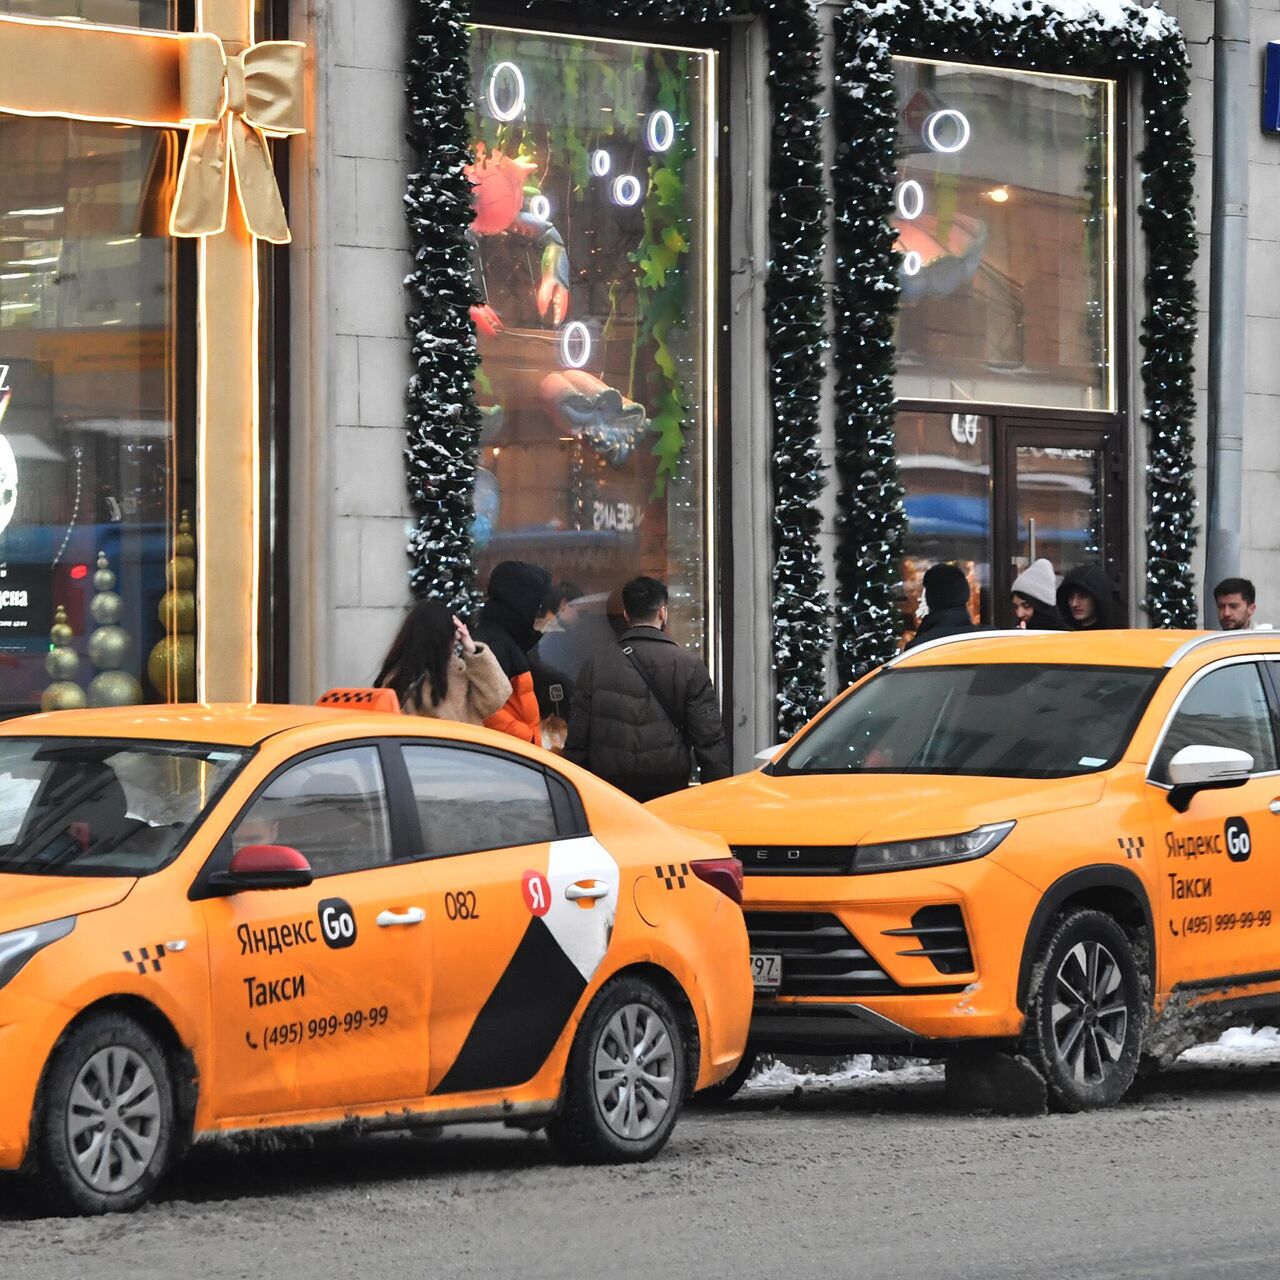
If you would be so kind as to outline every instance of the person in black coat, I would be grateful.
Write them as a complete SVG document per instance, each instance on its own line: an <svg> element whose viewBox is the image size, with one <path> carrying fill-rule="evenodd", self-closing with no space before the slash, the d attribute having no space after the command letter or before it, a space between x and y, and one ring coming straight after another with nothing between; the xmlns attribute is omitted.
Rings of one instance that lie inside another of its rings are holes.
<svg viewBox="0 0 1280 1280"><path fill-rule="evenodd" d="M932 566L924 573L922 602L925 611L915 635L906 647L911 648L930 641L979 629L970 616L968 605L970 591L967 578L959 567L951 563L940 563Z"/></svg>
<svg viewBox="0 0 1280 1280"><path fill-rule="evenodd" d="M1075 568L1065 575L1057 594L1059 610L1068 630L1108 629L1115 626L1113 593L1110 580L1103 569L1096 565L1083 565Z"/></svg>
<svg viewBox="0 0 1280 1280"><path fill-rule="evenodd" d="M640 576L627 584L621 592L627 627L616 644L604 647L583 665L576 683L563 757L582 766L642 802L686 787L696 760L703 783L727 777L731 771L731 757L718 702L707 668L697 656L687 651L666 633L668 589L655 579Z"/></svg>

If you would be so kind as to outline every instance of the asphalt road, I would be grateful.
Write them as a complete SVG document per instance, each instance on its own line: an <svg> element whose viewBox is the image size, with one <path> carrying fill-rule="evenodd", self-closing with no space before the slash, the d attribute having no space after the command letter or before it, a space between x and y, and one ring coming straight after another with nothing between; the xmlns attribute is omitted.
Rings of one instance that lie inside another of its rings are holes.
<svg viewBox="0 0 1280 1280"><path fill-rule="evenodd" d="M1014 1119L948 1113L937 1069L920 1068L835 1082L779 1077L720 1110L686 1113L664 1155L646 1167L591 1169L557 1167L541 1139L494 1128L449 1131L436 1137L389 1136L244 1157L198 1150L172 1180L159 1203L131 1217L73 1220L32 1218L11 1181L0 1181L0 1274L5 1280L272 1277L326 1280L330 1277L689 1277L949 1280L953 1277L1271 1277L1280 1271L1280 1051L1236 1065L1180 1065L1112 1112Z"/></svg>

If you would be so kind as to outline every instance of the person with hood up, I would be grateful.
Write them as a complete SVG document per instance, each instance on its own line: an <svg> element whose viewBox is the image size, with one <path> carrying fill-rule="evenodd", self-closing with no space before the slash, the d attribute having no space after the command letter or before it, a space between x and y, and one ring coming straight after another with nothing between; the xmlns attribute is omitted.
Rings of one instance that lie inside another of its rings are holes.
<svg viewBox="0 0 1280 1280"><path fill-rule="evenodd" d="M979 629L970 616L968 605L970 590L968 581L963 571L954 563L937 563L924 573L921 605L917 615L921 619L915 635L906 647L910 648L934 640Z"/></svg>
<svg viewBox="0 0 1280 1280"><path fill-rule="evenodd" d="M534 624L551 583L551 575L541 567L521 561L502 561L490 573L486 599L474 631L475 639L490 647L511 684L511 695L497 711L485 720L486 727L509 734L532 744L541 744L541 718L528 656L541 638Z"/></svg>
<svg viewBox="0 0 1280 1280"><path fill-rule="evenodd" d="M1021 629L1062 631L1067 629L1056 602L1057 594L1056 579L1051 562L1043 557L1036 560L1014 580L1011 590L1013 613L1016 627Z"/></svg>
<svg viewBox="0 0 1280 1280"><path fill-rule="evenodd" d="M1113 601L1111 583L1105 571L1098 565L1083 565L1075 568L1065 575L1057 593L1057 604L1067 629L1073 631L1099 629L1110 629L1113 625Z"/></svg>

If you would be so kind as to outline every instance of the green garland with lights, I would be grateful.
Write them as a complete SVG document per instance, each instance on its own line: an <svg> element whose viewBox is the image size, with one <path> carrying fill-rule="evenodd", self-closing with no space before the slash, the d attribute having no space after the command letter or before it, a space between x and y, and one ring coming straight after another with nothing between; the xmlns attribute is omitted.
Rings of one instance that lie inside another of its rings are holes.
<svg viewBox="0 0 1280 1280"><path fill-rule="evenodd" d="M895 653L899 620L894 604L906 525L894 448L894 322L899 294L899 264L889 220L895 183L897 110L892 55L1112 77L1132 68L1141 72L1145 138L1140 215L1147 256L1141 371L1148 436L1148 509L1145 607L1155 626L1195 626L1197 611L1191 562L1196 537L1193 462L1193 351L1196 317L1192 271L1198 249L1191 201L1195 156L1186 118L1188 80L1185 44L1175 24L1159 8L1143 8L1128 0L1107 14L1075 8L1070 16L1043 0L1027 0L1015 17L981 6L949 0L854 0L836 17L836 130L839 140L833 177L836 271L836 463L839 480L837 665L846 680Z"/></svg>
<svg viewBox="0 0 1280 1280"><path fill-rule="evenodd" d="M768 79L774 125L770 135L770 260L765 289L772 421L774 592L771 604L779 729L789 735L825 702L830 613L818 545L823 467L817 438L826 334L823 278L826 204L819 105L820 32L810 0L609 0L589 7L593 20L663 29L673 24L713 24L741 15L760 15L768 32ZM407 68L410 138L419 164L408 180L406 206L415 266L406 282L414 369L407 393L407 478L417 522L409 546L414 593L437 596L459 610L472 607L475 591L471 520L481 423L472 391L478 356L468 308L476 300L465 233L472 219L471 190L464 171L470 144L470 0L413 0ZM532 17L581 19L582 6L561 0L524 0Z"/></svg>

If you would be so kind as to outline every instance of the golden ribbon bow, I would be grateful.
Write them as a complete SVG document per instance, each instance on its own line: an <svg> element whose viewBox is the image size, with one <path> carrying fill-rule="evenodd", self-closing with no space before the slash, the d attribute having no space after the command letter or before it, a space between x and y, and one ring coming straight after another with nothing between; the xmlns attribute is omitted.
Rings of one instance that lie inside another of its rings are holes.
<svg viewBox="0 0 1280 1280"><path fill-rule="evenodd" d="M290 235L267 139L268 135L282 136L303 133L304 44L288 41L263 41L231 54L217 35L203 34L184 39L180 61L183 123L189 127L170 223L171 235L190 237L220 233L225 227L232 172L247 228L253 236L278 244L289 242Z"/></svg>

